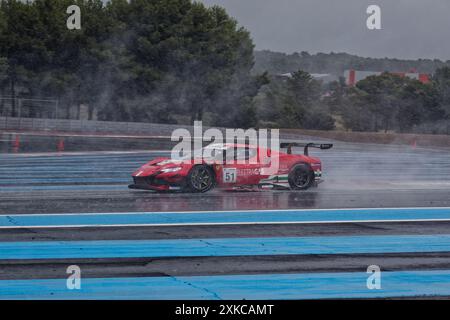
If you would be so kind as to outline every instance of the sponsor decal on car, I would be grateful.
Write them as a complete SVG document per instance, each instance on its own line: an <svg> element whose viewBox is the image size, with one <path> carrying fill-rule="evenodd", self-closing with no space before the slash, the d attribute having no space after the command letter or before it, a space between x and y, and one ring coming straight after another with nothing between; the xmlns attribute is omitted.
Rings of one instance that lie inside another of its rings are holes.
<svg viewBox="0 0 450 320"><path fill-rule="evenodd" d="M238 175L247 176L259 175L260 173L260 169L258 168L252 168L248 169L238 169Z"/></svg>

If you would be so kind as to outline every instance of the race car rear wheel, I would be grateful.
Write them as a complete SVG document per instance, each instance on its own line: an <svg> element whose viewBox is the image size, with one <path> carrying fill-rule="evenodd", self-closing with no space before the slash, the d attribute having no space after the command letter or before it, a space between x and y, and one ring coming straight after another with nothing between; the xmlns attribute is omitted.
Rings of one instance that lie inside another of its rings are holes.
<svg viewBox="0 0 450 320"><path fill-rule="evenodd" d="M213 188L215 184L215 178L213 170L207 166L203 165L198 165L193 167L189 173L186 179L186 191L190 192L201 193L207 192Z"/></svg>
<svg viewBox="0 0 450 320"><path fill-rule="evenodd" d="M312 169L306 164L298 164L293 166L288 176L288 179L291 189L296 190L305 190L309 188L313 185L314 181L314 173Z"/></svg>

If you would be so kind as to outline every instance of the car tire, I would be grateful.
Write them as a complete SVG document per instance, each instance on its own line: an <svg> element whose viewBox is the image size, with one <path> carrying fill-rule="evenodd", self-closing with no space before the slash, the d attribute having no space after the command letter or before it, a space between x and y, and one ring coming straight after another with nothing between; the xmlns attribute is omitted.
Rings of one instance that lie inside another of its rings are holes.
<svg viewBox="0 0 450 320"><path fill-rule="evenodd" d="M190 171L186 178L186 182L185 191L193 193L204 193L209 191L214 188L216 181L214 172L209 166L203 165L195 165Z"/></svg>
<svg viewBox="0 0 450 320"><path fill-rule="evenodd" d="M292 190L306 190L310 188L314 183L315 177L314 172L309 165L304 163L300 163L293 166L290 171L288 177L288 181L290 186Z"/></svg>

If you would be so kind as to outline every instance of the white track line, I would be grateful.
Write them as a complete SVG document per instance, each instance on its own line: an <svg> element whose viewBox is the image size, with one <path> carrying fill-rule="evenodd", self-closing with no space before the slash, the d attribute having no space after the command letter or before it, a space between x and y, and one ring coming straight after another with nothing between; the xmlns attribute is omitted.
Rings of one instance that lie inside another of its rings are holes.
<svg viewBox="0 0 450 320"><path fill-rule="evenodd" d="M289 225L316 224L338 224L361 223L387 223L410 222L450 222L450 219L396 219L394 220L353 220L331 221L298 221L276 222L235 222L225 223L227 222L219 223L178 223L156 224L115 224L105 225L101 224L95 225L55 225L41 226L43 225L35 226L30 225L28 226L0 226L0 229L50 229L73 228L94 228L139 227L167 227L190 226L217 226L240 225L281 225L285 224Z"/></svg>
<svg viewBox="0 0 450 320"><path fill-rule="evenodd" d="M116 215L153 214L175 214L184 213L188 214L193 213L197 214L210 213L230 213L241 212L245 213L272 212L309 212L332 211L358 211L367 210L371 211L380 210L430 210L436 209L445 210L445 209L450 210L450 207L401 207L391 208L393 207L385 208L381 207L379 208L340 208L336 209L332 208L320 209L277 209L255 210L231 210L187 211L172 211L150 212L115 212L107 213L109 212L97 213L56 213L34 214L6 214L0 215L0 217L29 216L46 216L65 215L69 216L86 215Z"/></svg>

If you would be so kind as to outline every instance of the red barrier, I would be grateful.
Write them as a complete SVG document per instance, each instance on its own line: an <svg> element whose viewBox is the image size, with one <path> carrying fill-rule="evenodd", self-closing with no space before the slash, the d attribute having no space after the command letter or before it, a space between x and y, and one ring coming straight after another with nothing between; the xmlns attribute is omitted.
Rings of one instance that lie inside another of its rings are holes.
<svg viewBox="0 0 450 320"><path fill-rule="evenodd" d="M64 141L64 140L65 139L61 138L58 143L57 147L57 151L59 152L63 152L65 148Z"/></svg>
<svg viewBox="0 0 450 320"><path fill-rule="evenodd" d="M13 143L13 152L16 153L19 151L20 147L20 137L21 136L17 135L16 134L15 139Z"/></svg>

